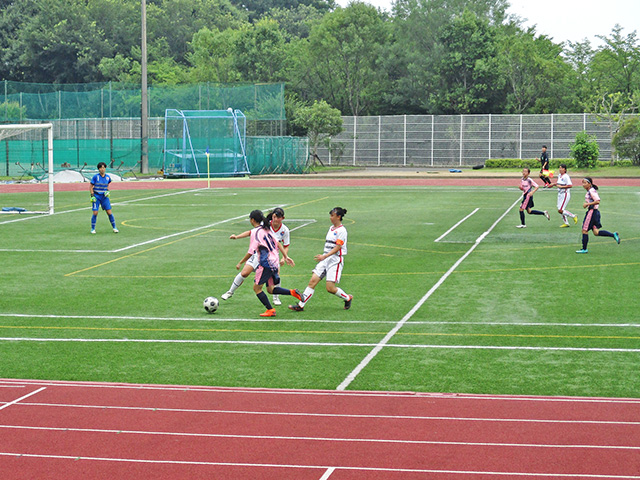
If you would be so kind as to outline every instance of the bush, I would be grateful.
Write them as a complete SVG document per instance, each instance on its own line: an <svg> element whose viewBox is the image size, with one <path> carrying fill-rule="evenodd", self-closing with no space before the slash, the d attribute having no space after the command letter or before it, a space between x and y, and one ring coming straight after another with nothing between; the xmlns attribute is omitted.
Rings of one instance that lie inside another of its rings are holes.
<svg viewBox="0 0 640 480"><path fill-rule="evenodd" d="M595 167L599 156L599 146L594 136L588 134L584 131L577 134L575 143L570 145L571 153L576 162L576 166L579 168L591 168Z"/></svg>
<svg viewBox="0 0 640 480"><path fill-rule="evenodd" d="M630 158L634 165L640 165L640 117L632 117L624 122L624 123L614 137L612 142L616 152L623 157Z"/></svg>
<svg viewBox="0 0 640 480"><path fill-rule="evenodd" d="M540 161L533 159L488 159L485 163L486 168L520 168L529 167L532 171L540 169ZM574 159L555 159L550 161L550 166L552 170L556 170L560 164L566 164L568 169L576 168L576 163Z"/></svg>

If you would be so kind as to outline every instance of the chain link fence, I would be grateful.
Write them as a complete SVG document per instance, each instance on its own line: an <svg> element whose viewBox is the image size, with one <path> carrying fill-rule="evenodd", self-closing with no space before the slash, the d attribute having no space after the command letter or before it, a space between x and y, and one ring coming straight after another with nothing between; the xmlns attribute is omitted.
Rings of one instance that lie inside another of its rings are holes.
<svg viewBox="0 0 640 480"><path fill-rule="evenodd" d="M600 146L600 160L610 160L613 153L611 145L612 124L591 114L503 115L407 115L389 116L343 117L343 133L332 138L330 144L319 149L318 154L323 163L331 165L431 167L450 167L483 165L488 158L512 158L523 159L539 157L542 145L547 145L550 158L570 158L570 144L574 142L577 133L583 131L595 136Z"/></svg>

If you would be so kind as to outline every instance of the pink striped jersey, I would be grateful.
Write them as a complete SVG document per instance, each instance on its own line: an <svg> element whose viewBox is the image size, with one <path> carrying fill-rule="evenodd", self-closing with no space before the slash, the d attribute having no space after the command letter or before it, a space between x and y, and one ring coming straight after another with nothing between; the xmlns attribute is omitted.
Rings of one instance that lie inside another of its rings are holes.
<svg viewBox="0 0 640 480"><path fill-rule="evenodd" d="M270 229L265 229L261 227L257 227L251 230L250 243L248 253L253 254L258 254L259 262L258 264L275 272L279 272L279 257L277 244L278 242Z"/></svg>
<svg viewBox="0 0 640 480"><path fill-rule="evenodd" d="M341 256L345 256L347 253L347 230L342 224L336 227L332 225L328 232L326 237L324 249L324 253L327 253L333 249L337 244L341 247L335 255Z"/></svg>
<svg viewBox="0 0 640 480"><path fill-rule="evenodd" d="M585 196L585 202L589 203L600 200L600 198L597 192L594 188L590 188L587 192ZM596 205L591 205L587 208L592 209L599 209L599 204L594 204Z"/></svg>
<svg viewBox="0 0 640 480"><path fill-rule="evenodd" d="M530 193L534 188L539 186L529 177L525 179L524 176L521 180L520 189L526 194Z"/></svg>

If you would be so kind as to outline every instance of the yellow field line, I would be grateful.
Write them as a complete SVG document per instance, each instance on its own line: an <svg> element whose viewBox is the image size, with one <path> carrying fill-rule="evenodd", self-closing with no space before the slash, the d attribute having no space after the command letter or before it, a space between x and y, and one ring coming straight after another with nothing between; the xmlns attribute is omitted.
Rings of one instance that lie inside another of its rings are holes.
<svg viewBox="0 0 640 480"><path fill-rule="evenodd" d="M210 329L188 328L153 328L111 327L51 326L18 326L2 325L0 329L47 330L70 330L93 331L160 332L176 333L180 332L219 333L266 333L289 334L315 334L338 335L384 335L388 332L332 331L302 330L264 330L242 329ZM639 336L582 335L550 335L528 334L494 334L472 333L404 333L400 332L395 335L435 337L472 337L495 338L532 338L575 339L620 340L640 340Z"/></svg>

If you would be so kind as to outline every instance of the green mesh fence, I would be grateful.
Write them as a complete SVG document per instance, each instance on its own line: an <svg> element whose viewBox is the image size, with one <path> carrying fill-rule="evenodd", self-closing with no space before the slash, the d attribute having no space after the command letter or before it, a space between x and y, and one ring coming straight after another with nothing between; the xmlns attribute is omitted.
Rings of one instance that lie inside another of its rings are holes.
<svg viewBox="0 0 640 480"><path fill-rule="evenodd" d="M59 85L3 81L0 85L0 121L7 123L21 123L29 119L45 120L87 118L117 118L140 117L141 91L139 85L112 82L104 83L73 84ZM196 110L225 110L229 107L243 111L248 119L258 121L285 119L284 98L284 83L268 84L231 84L202 83L194 84L167 86L153 86L148 88L148 117L162 117L167 109Z"/></svg>

